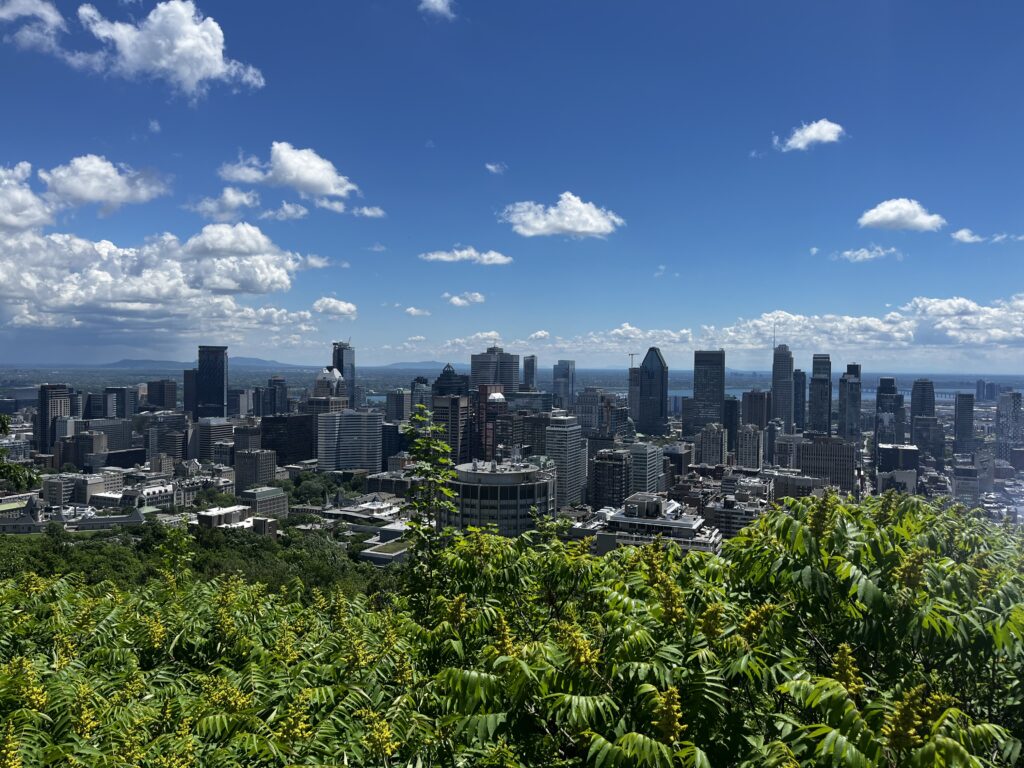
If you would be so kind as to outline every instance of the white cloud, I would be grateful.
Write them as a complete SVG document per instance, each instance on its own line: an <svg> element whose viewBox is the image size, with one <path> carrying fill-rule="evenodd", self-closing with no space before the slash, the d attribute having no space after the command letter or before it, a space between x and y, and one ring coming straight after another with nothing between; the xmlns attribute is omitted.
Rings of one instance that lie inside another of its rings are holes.
<svg viewBox="0 0 1024 768"><path fill-rule="evenodd" d="M219 196L215 198L207 197L202 199L197 203L188 208L208 219L219 222L232 222L241 217L243 209L256 207L261 203L258 194L253 191L245 191L229 186L224 188Z"/></svg>
<svg viewBox="0 0 1024 768"><path fill-rule="evenodd" d="M44 0L3 0L0 4L0 22L9 22L21 19L35 19L46 27L63 29L66 25L62 15L53 4Z"/></svg>
<svg viewBox="0 0 1024 768"><path fill-rule="evenodd" d="M818 254L819 252L819 248L817 247L812 247L809 249L810 255L814 256Z"/></svg>
<svg viewBox="0 0 1024 768"><path fill-rule="evenodd" d="M83 63L93 68L130 78L149 77L164 80L189 97L195 98L204 94L212 81L257 88L264 86L263 76L258 69L226 57L224 32L214 19L203 16L191 0L169 0L159 3L138 23L108 21L94 6L87 4L79 7L78 16L84 28L105 45L99 56L64 52L63 57L72 64Z"/></svg>
<svg viewBox="0 0 1024 768"><path fill-rule="evenodd" d="M583 201L577 196L567 191L561 194L556 205L547 207L531 201L513 203L505 208L500 217L502 221L512 224L514 231L525 237L558 235L567 235L573 237L603 237L614 232L616 228L625 224L624 220L612 211L601 208L592 203Z"/></svg>
<svg viewBox="0 0 1024 768"><path fill-rule="evenodd" d="M888 256L892 256L899 260L903 259L900 251L894 247L886 248L875 245L866 248L864 247L856 249L845 250L834 255L833 259L840 259L855 263L877 260Z"/></svg>
<svg viewBox="0 0 1024 768"><path fill-rule="evenodd" d="M53 211L49 203L34 193L27 183L31 175L32 166L27 162L21 162L11 168L0 166L0 230L21 230L35 228L51 223Z"/></svg>
<svg viewBox="0 0 1024 768"><path fill-rule="evenodd" d="M344 198L358 190L357 186L338 171L334 164L310 148L296 148L288 142L272 142L270 162L264 163L254 156L242 156L236 163L222 165L218 172L224 180L242 183L260 183L293 189L305 198L316 198L316 206L342 212L345 206L335 198Z"/></svg>
<svg viewBox="0 0 1024 768"><path fill-rule="evenodd" d="M507 165L503 162L489 162L485 163L485 167L488 172L495 175L502 175L507 169Z"/></svg>
<svg viewBox="0 0 1024 768"><path fill-rule="evenodd" d="M996 243L1001 243L1007 240L1010 236L1006 233L999 233L991 237L991 242Z"/></svg>
<svg viewBox="0 0 1024 768"><path fill-rule="evenodd" d="M264 211L260 215L260 219L272 219L280 221L293 220L304 218L308 215L308 209L300 204L283 201L278 209Z"/></svg>
<svg viewBox="0 0 1024 768"><path fill-rule="evenodd" d="M407 341L411 343L417 343L421 342L426 341L426 337L421 335L417 335L408 337Z"/></svg>
<svg viewBox="0 0 1024 768"><path fill-rule="evenodd" d="M98 204L111 208L128 203L144 203L169 192L165 182L151 174L139 172L124 164L115 165L101 155L89 154L73 158L68 164L37 172L40 178L48 187L51 193L62 201L74 204Z"/></svg>
<svg viewBox="0 0 1024 768"><path fill-rule="evenodd" d="M471 246L465 247L457 246L449 251L437 251L420 254L419 258L425 261L436 262L469 262L486 266L497 265L506 265L512 263L513 259L494 250L482 252Z"/></svg>
<svg viewBox="0 0 1024 768"><path fill-rule="evenodd" d="M377 206L363 206L353 209L353 214L358 217L375 218L382 218L386 216L385 210Z"/></svg>
<svg viewBox="0 0 1024 768"><path fill-rule="evenodd" d="M784 152L796 150L803 151L808 149L815 144L834 143L839 141L845 132L841 125L826 119L821 119L809 124L804 123L799 127L793 129L789 137L784 141L780 140L778 136L773 136L773 146Z"/></svg>
<svg viewBox="0 0 1024 768"><path fill-rule="evenodd" d="M376 241L372 246L369 246L368 250L375 253L381 253L387 251L386 246Z"/></svg>
<svg viewBox="0 0 1024 768"><path fill-rule="evenodd" d="M466 292L456 295L444 294L443 298L446 298L451 305L458 307L467 307L473 304L477 304L484 303L486 299L485 295L479 292Z"/></svg>
<svg viewBox="0 0 1024 768"><path fill-rule="evenodd" d="M480 351L481 349L501 343L502 337L499 332L491 330L478 332L466 337L455 338L445 341L441 348L445 351Z"/></svg>
<svg viewBox="0 0 1024 768"><path fill-rule="evenodd" d="M160 133L162 129L161 125L159 121L155 119L150 119L148 125L148 130L152 133L156 134Z"/></svg>
<svg viewBox="0 0 1024 768"><path fill-rule="evenodd" d="M931 214L916 200L905 198L897 198L884 201L861 215L858 221L860 227L870 227L899 230L928 231L936 231L946 225L946 220L938 214Z"/></svg>
<svg viewBox="0 0 1024 768"><path fill-rule="evenodd" d="M453 0L420 0L419 6L419 10L425 13L449 19L454 19L455 15L452 7L454 3Z"/></svg>
<svg viewBox="0 0 1024 768"><path fill-rule="evenodd" d="M539 330L530 334L527 338L532 341L542 340L546 340L550 337L550 333L546 330Z"/></svg>
<svg viewBox="0 0 1024 768"><path fill-rule="evenodd" d="M319 313L335 317L341 317L349 319L356 319L357 315L357 306L353 303L330 297L321 297L314 302L313 306L313 310Z"/></svg>
<svg viewBox="0 0 1024 768"><path fill-rule="evenodd" d="M658 265L657 270L651 275L655 278L663 277L666 273L666 265Z"/></svg>
<svg viewBox="0 0 1024 768"><path fill-rule="evenodd" d="M414 306L409 306L404 310L406 314L415 317L428 316L432 313L430 311L422 308L418 308Z"/></svg>
<svg viewBox="0 0 1024 768"><path fill-rule="evenodd" d="M986 238L975 233L970 228L962 228L950 234L952 238L960 243L971 244L984 242ZM994 237L993 242L1001 242ZM1001 239L1005 239L1004 235Z"/></svg>

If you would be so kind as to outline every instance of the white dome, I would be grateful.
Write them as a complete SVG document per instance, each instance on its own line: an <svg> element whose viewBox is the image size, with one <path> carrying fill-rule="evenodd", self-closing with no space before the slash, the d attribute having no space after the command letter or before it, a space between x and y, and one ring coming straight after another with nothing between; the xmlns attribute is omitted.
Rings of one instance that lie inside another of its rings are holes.
<svg viewBox="0 0 1024 768"><path fill-rule="evenodd" d="M503 394L499 392L493 392L488 397L487 402L505 402L505 398Z"/></svg>

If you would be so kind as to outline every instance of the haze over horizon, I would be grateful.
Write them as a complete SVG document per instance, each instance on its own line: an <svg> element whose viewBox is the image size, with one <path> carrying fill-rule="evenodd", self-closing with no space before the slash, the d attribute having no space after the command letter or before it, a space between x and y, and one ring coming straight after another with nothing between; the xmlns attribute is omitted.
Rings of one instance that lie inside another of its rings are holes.
<svg viewBox="0 0 1024 768"><path fill-rule="evenodd" d="M227 344L231 354L302 364L329 361L331 340L350 337L362 366L429 360L463 362L494 343L549 364L570 357L582 368L627 368L627 353L659 346L672 369L690 370L694 348L724 348L733 370L769 370L773 332L805 369L816 351L884 372L1018 374L1024 350L1024 194L1012 181L1024 155L1020 140L1023 8L932 2L747 6L565 1L375 0L276 9L274 19L224 0L59 4L41 0L0 0L0 64L10 119L0 125L0 359L21 364L97 364L128 358L191 360L198 344Z"/></svg>

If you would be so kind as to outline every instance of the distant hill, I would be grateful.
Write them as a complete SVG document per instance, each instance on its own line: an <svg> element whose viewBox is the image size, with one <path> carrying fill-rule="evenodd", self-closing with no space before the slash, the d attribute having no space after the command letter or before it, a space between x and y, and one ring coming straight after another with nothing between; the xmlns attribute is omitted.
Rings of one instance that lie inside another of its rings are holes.
<svg viewBox="0 0 1024 768"><path fill-rule="evenodd" d="M438 373L444 368L447 363L435 361L421 361L417 362L399 362L381 366L364 366L368 368L387 369L410 370L427 370ZM469 371L469 366L462 363L453 363L453 367L457 370L465 371Z"/></svg>
<svg viewBox="0 0 1024 768"><path fill-rule="evenodd" d="M190 362L144 359L123 359L118 361L96 366L97 368L112 369L157 370L178 370L193 367L196 363ZM276 361L250 357L233 357L229 356L229 368L277 369L307 369L317 367L310 365L299 365L283 363Z"/></svg>

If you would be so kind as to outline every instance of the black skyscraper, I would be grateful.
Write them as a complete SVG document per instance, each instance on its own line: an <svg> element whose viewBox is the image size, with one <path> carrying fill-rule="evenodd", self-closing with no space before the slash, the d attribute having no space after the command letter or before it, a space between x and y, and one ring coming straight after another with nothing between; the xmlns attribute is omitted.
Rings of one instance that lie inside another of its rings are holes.
<svg viewBox="0 0 1024 768"><path fill-rule="evenodd" d="M725 398L725 350L706 351L696 350L694 354L693 393L695 412L695 427L701 427L710 423L723 423L723 405Z"/></svg>
<svg viewBox="0 0 1024 768"><path fill-rule="evenodd" d="M935 398L934 383L928 379L921 378L914 381L911 394L911 419L913 424L913 419L920 416L931 417L935 416Z"/></svg>
<svg viewBox="0 0 1024 768"><path fill-rule="evenodd" d="M807 376L805 372L799 368L793 371L793 420L795 431L802 432L806 427L806 408Z"/></svg>
<svg viewBox="0 0 1024 768"><path fill-rule="evenodd" d="M650 435L663 435L669 433L668 412L668 367L658 347L650 347L639 369L637 412L638 416L636 427L639 432Z"/></svg>
<svg viewBox="0 0 1024 768"><path fill-rule="evenodd" d="M228 365L227 346L199 346L196 378L196 418L211 417L227 417Z"/></svg>
<svg viewBox="0 0 1024 768"><path fill-rule="evenodd" d="M810 384L809 419L810 430L817 433L831 435L832 391L831 360L828 354L814 354L813 359L812 374Z"/></svg>
<svg viewBox="0 0 1024 768"><path fill-rule="evenodd" d="M347 342L335 342L333 345L332 364L342 375L345 380L350 407L354 408L358 406L356 390L355 349Z"/></svg>

